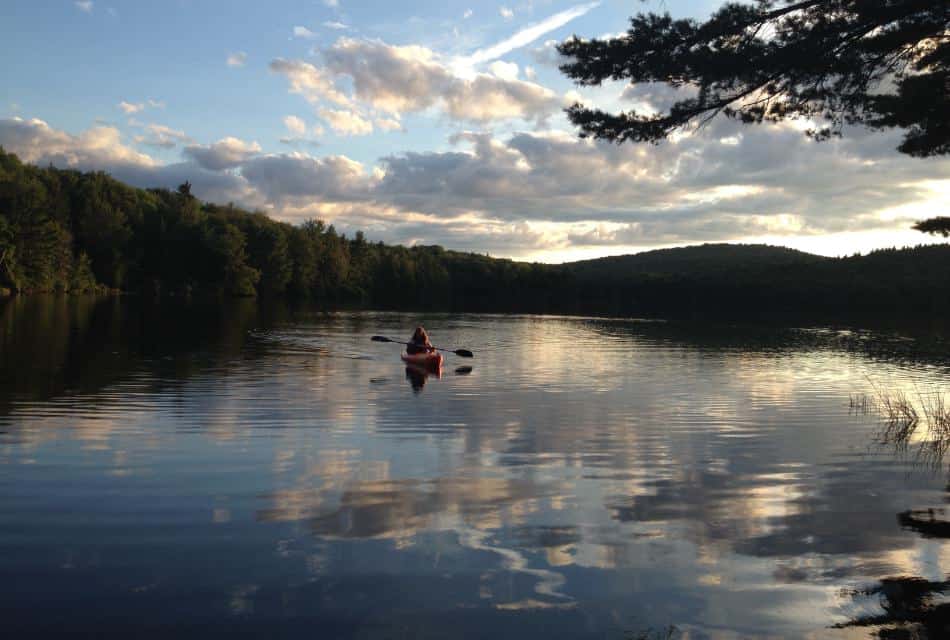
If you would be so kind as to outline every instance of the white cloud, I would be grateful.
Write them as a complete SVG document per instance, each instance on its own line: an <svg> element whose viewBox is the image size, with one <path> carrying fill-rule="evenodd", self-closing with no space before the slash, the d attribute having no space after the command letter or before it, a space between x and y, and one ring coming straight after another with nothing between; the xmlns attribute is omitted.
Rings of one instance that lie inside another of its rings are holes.
<svg viewBox="0 0 950 640"><path fill-rule="evenodd" d="M294 26L292 32L293 37L296 38L310 39L315 37L316 34L307 28L303 26Z"/></svg>
<svg viewBox="0 0 950 640"><path fill-rule="evenodd" d="M322 136L324 133L323 127L316 125L311 129L311 135L307 136L307 127L306 123L302 118L292 115L288 115L282 120L290 135L279 139L282 144L294 145L305 144L312 146L320 146L315 138Z"/></svg>
<svg viewBox="0 0 950 640"><path fill-rule="evenodd" d="M193 182L195 195L214 202L245 202L250 206L256 206L261 197L249 190L243 178L225 173L209 171L193 163L160 164L148 155L139 152L123 143L120 132L114 127L98 126L74 135L53 128L40 119L0 119L0 146L16 154L24 161L44 166L50 164L62 168L71 168L86 171L99 170L108 172L116 178L138 187L159 187L174 188L187 180Z"/></svg>
<svg viewBox="0 0 950 640"><path fill-rule="evenodd" d="M210 145L192 145L185 147L184 153L199 165L211 171L218 171L237 167L259 153L261 149L260 145L255 142L249 143L234 137L226 137Z"/></svg>
<svg viewBox="0 0 950 640"><path fill-rule="evenodd" d="M524 70L524 74L527 80L531 81L535 81L537 77L537 74L534 68L530 66L526 66Z"/></svg>
<svg viewBox="0 0 950 640"><path fill-rule="evenodd" d="M79 10L87 13L91 13L93 8L94 4L91 0L80 0L73 3Z"/></svg>
<svg viewBox="0 0 950 640"><path fill-rule="evenodd" d="M303 119L293 115L288 115L283 119L283 123L290 133L299 136L306 134L306 124Z"/></svg>
<svg viewBox="0 0 950 640"><path fill-rule="evenodd" d="M318 114L324 119L337 134L357 136L370 134L373 130L373 124L354 111L346 110L321 109Z"/></svg>
<svg viewBox="0 0 950 640"><path fill-rule="evenodd" d="M292 92L301 94L313 104L327 102L356 111L359 105L392 115L423 111L432 107L440 107L451 119L476 122L509 119L541 121L559 110L561 105L555 93L537 84L510 78L511 66L498 68L510 71L507 78L481 73L465 77L457 76L447 63L431 50L421 46L393 46L377 41L341 38L335 44L321 52L326 65L319 67L303 61L278 59L271 63L271 70L288 76ZM352 87L352 97L345 95L336 84L336 79L347 79Z"/></svg>
<svg viewBox="0 0 950 640"><path fill-rule="evenodd" d="M323 0L323 2L326 6L331 8L335 8L339 6L339 1L337 0Z"/></svg>
<svg viewBox="0 0 950 640"><path fill-rule="evenodd" d="M246 64L247 56L246 52L241 51L229 54L226 60L226 64L231 67L242 67Z"/></svg>
<svg viewBox="0 0 950 640"><path fill-rule="evenodd" d="M489 67L492 74L504 80L515 81L517 80L519 72L518 64L505 62L499 60L493 62Z"/></svg>
<svg viewBox="0 0 950 640"><path fill-rule="evenodd" d="M23 161L44 164L52 163L56 166L82 168L109 168L123 163L149 167L156 165L153 159L123 144L119 130L114 127L106 126L93 127L75 136L52 128L44 121L37 119L26 120L18 117L0 120L0 143L6 150L17 154Z"/></svg>
<svg viewBox="0 0 950 640"><path fill-rule="evenodd" d="M469 8L464 11L463 15L463 19L467 19L471 18L473 14L473 10Z"/></svg>
<svg viewBox="0 0 950 640"><path fill-rule="evenodd" d="M384 131L391 131L402 130L404 129L402 123L395 119L391 118L376 118L374 121L377 128L378 128Z"/></svg>
<svg viewBox="0 0 950 640"><path fill-rule="evenodd" d="M135 142L149 146L163 148L167 149L175 147L178 143L190 142L191 140L183 131L174 129L164 125L154 124L150 124L143 126L147 135L136 136Z"/></svg>
<svg viewBox="0 0 950 640"><path fill-rule="evenodd" d="M121 101L118 106L123 112L129 115L137 113L142 111L146 108L144 103L130 103L125 101Z"/></svg>
<svg viewBox="0 0 950 640"><path fill-rule="evenodd" d="M131 103L127 101L122 101L116 106L127 115L131 115L142 112L147 108L164 109L166 106L165 102L152 99L150 99L146 102ZM129 123L135 125L137 123L131 122Z"/></svg>
<svg viewBox="0 0 950 640"><path fill-rule="evenodd" d="M310 204L315 200L338 201L350 201L366 199L374 179L367 175L363 165L344 156L328 156L317 158L301 153L286 154L258 156L247 161L242 167L242 174L251 186L256 189L273 205Z"/></svg>
<svg viewBox="0 0 950 640"><path fill-rule="evenodd" d="M346 106L350 104L349 98L344 94L336 89L332 75L325 70L303 61L278 58L271 62L269 66L272 72L282 74L289 79L291 92L299 94L312 103L317 103L325 99L341 106Z"/></svg>
<svg viewBox="0 0 950 640"><path fill-rule="evenodd" d="M322 23L324 27L335 30L345 30L349 29L349 26L341 22L337 21L327 21Z"/></svg>
<svg viewBox="0 0 950 640"><path fill-rule="evenodd" d="M514 15L514 11L506 6L502 6L499 10L500 16L507 20L512 19Z"/></svg>
<svg viewBox="0 0 950 640"><path fill-rule="evenodd" d="M190 179L199 197L264 209L286 220L318 215L346 229L364 228L373 237L389 241L434 243L504 255L548 256L569 251L602 253L639 247L770 237L770 242L799 243L809 239L907 230L911 220L950 206L950 159L915 160L894 152L900 134L846 130L844 138L819 145L809 140L792 125L747 127L727 120L712 122L706 130L658 146L601 144L566 133L519 133L502 138L486 133L461 133L450 140L457 148L436 152L404 152L381 158L374 170L344 156L316 157L301 153L262 155L259 144L228 137L212 145L190 145L184 151L187 162L164 165L126 145L115 127L94 127L75 136L52 128L41 120L0 119L0 144L29 162L88 170L103 169L137 186L174 186ZM145 133L180 141L185 133L159 125L146 125ZM299 142L308 131L304 120L290 115L283 123ZM372 127L386 130L397 127L398 119L372 114ZM929 238L910 234L922 243Z"/></svg>
<svg viewBox="0 0 950 640"><path fill-rule="evenodd" d="M470 66L498 58L514 50L525 46L552 31L587 13L600 5L599 1L575 6L551 16L537 23L524 28L508 38L490 47L479 50L461 61Z"/></svg>

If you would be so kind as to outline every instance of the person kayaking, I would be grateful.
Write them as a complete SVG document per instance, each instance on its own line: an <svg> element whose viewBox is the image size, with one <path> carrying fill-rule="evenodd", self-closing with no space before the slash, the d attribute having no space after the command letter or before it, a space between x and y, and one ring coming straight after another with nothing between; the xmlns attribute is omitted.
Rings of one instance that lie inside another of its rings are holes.
<svg viewBox="0 0 950 640"><path fill-rule="evenodd" d="M423 326L418 326L415 330L407 345L406 352L411 355L426 353L431 353L435 351Z"/></svg>

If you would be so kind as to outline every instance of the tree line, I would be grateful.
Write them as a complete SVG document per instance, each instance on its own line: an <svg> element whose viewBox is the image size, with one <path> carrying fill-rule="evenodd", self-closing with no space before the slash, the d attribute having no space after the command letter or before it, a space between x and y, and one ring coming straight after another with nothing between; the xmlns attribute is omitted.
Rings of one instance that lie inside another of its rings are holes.
<svg viewBox="0 0 950 640"><path fill-rule="evenodd" d="M369 242L361 231L349 238L317 219L296 226L228 204L224 206L198 201L187 182L176 190L132 188L102 172L84 172L29 165L0 148L0 286L15 292L79 292L107 290L162 295L292 296L325 302L407 306L451 304L453 291L463 291L480 298L505 299L512 290L548 290L555 276L543 266L443 250L440 246L402 247Z"/></svg>
<svg viewBox="0 0 950 640"><path fill-rule="evenodd" d="M605 314L717 311L909 310L928 311L950 308L950 246L929 246L832 259L766 245L707 245L664 250L562 265L527 263L428 246L404 247L368 241L359 231L350 239L317 219L294 225L234 206L203 203L193 196L187 182L176 190L132 188L103 173L35 167L0 149L0 288L22 293L51 292L121 291L151 296L254 296L309 300L325 305L353 305L389 308Z"/></svg>

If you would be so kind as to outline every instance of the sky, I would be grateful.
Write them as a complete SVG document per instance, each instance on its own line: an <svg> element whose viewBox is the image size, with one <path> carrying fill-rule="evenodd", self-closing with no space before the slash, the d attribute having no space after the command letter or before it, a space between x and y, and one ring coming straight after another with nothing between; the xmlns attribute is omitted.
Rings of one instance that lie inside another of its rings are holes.
<svg viewBox="0 0 950 640"><path fill-rule="evenodd" d="M842 138L818 144L803 135L810 122L748 126L723 118L658 145L611 144L580 139L562 109L577 101L611 110L659 111L676 99L675 92L661 85L578 87L560 73L554 44L571 36L602 37L624 32L629 16L639 11L667 11L677 17L706 18L721 2L708 0L584 1L529 0L493 3L448 0L389 3L348 0L171 0L145 3L131 0L9 0L0 4L0 145L29 162L107 172L137 187L175 187L188 179L197 197L217 203L233 202L295 224L316 217L349 234L362 229L369 239L402 244L433 244L500 257L557 262L708 242L767 242L830 256L940 241L909 229L913 221L946 213L950 207L950 159L914 159L896 152L901 132L846 129Z"/></svg>

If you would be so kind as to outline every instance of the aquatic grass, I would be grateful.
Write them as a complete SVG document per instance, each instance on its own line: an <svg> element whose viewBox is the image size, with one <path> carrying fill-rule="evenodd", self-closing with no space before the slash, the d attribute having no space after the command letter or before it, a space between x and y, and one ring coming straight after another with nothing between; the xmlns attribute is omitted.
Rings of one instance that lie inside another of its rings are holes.
<svg viewBox="0 0 950 640"><path fill-rule="evenodd" d="M676 640L682 637L682 634L676 626L671 624L660 629L649 628L644 630L634 631L627 631L624 635L624 640Z"/></svg>
<svg viewBox="0 0 950 640"><path fill-rule="evenodd" d="M939 466L950 448L950 403L944 391L938 388L925 391L916 386L912 395L901 389L870 381L873 393L850 393L849 405L852 412L863 415L878 415L883 421L882 429L878 434L878 440L883 444L892 445L904 451L922 428L926 430L917 447L917 460L930 466Z"/></svg>

